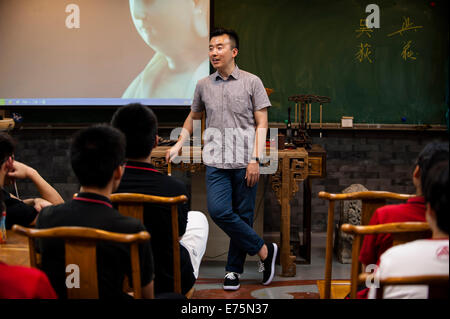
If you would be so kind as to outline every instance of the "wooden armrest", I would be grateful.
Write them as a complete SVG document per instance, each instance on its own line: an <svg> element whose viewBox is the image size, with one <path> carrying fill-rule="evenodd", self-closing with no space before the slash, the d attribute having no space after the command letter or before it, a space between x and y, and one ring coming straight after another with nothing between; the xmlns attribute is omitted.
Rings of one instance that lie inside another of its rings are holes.
<svg viewBox="0 0 450 319"><path fill-rule="evenodd" d="M150 195L130 193L116 193L112 194L110 198L113 203L118 202L126 202L133 203L131 202L142 203L144 202L147 203L174 204L178 204L187 202L188 200L187 196L183 195L178 196L174 197L166 197Z"/></svg>
<svg viewBox="0 0 450 319"><path fill-rule="evenodd" d="M323 191L318 193L318 197L322 199L333 200L354 200L383 199L406 200L416 195L405 194L401 194L383 191L368 191L356 192L340 194L334 194Z"/></svg>
<svg viewBox="0 0 450 319"><path fill-rule="evenodd" d="M352 234L370 234L391 233L414 232L429 231L430 229L428 223L424 222L401 222L397 223L390 223L386 224L370 225L362 226L358 225L344 224L341 227L341 231Z"/></svg>
<svg viewBox="0 0 450 319"><path fill-rule="evenodd" d="M116 233L92 228L80 227L58 227L46 229L34 229L28 228L18 225L13 225L12 230L16 232L27 236L31 238L44 238L57 237L79 239L85 239L87 238L101 240L111 240L122 243L143 242L150 239L150 234L146 231L142 231L136 234L128 234Z"/></svg>

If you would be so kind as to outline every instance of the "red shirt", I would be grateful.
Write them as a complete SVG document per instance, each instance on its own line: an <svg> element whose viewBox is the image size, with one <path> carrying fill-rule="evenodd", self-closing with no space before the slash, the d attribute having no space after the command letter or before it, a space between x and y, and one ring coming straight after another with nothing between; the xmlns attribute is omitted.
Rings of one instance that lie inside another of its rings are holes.
<svg viewBox="0 0 450 319"><path fill-rule="evenodd" d="M13 266L0 262L0 299L56 299L57 296L46 275L40 270L33 268L18 266Z"/></svg>
<svg viewBox="0 0 450 319"><path fill-rule="evenodd" d="M424 196L410 198L407 203L395 205L388 205L378 208L374 213L368 225L373 225L400 222L426 222L425 214L426 210ZM365 235L360 252L359 260L366 265L373 264L377 264L382 253L391 247L392 247L393 241L391 234L376 234L374 235Z"/></svg>

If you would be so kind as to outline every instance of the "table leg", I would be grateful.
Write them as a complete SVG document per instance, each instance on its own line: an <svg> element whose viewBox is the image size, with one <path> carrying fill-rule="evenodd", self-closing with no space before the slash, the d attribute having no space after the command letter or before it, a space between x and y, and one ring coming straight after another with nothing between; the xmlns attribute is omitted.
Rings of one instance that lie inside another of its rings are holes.
<svg viewBox="0 0 450 319"><path fill-rule="evenodd" d="M288 160L283 161L282 174L283 178L282 179L281 206L281 228L280 226L281 234L280 260L282 267L282 272L281 276L292 277L296 275L296 266L295 261L296 257L291 254L290 239L290 195L292 191L292 187L290 184L290 180L289 176L290 172L290 161Z"/></svg>
<svg viewBox="0 0 450 319"><path fill-rule="evenodd" d="M303 243L301 249L301 255L305 260L301 264L311 264L311 193L312 195L311 188L311 180L308 176L303 183L304 187L303 198Z"/></svg>

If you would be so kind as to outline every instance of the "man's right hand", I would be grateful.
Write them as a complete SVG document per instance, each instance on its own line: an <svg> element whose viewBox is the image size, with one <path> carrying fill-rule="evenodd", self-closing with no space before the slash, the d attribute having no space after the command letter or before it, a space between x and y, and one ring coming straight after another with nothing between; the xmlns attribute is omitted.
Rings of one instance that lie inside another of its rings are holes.
<svg viewBox="0 0 450 319"><path fill-rule="evenodd" d="M166 151L166 162L168 163L173 161L173 159L180 155L181 149L182 149L182 145L178 143L176 143L176 144Z"/></svg>

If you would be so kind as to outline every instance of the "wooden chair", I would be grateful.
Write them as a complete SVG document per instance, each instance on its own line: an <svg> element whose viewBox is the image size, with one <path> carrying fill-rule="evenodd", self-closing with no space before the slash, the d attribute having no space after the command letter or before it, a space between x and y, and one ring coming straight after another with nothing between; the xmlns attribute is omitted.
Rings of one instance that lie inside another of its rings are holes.
<svg viewBox="0 0 450 319"><path fill-rule="evenodd" d="M394 277L390 277L379 280L379 288L377 289L376 298L381 299L383 298L384 290L385 286L396 285L428 285L428 299L449 299L449 275L422 275L420 276L412 276ZM359 275L359 282L365 282L370 274L364 273Z"/></svg>
<svg viewBox="0 0 450 319"><path fill-rule="evenodd" d="M335 202L341 200L362 200L361 219L361 225L367 225L376 209L385 205L386 205L386 200L402 200L404 201L415 196L413 195L400 194L381 191L368 191L338 194L333 194L322 191L318 193L318 197L329 201L328 210L327 235L326 244L325 273L325 279L317 281L320 297L322 299L329 299L330 297L339 298L343 298L348 293L350 284L349 281L336 280L332 282L332 267L333 245L334 221L334 214ZM335 292L340 292L338 296L331 296L332 285Z"/></svg>
<svg viewBox="0 0 450 319"><path fill-rule="evenodd" d="M393 223L365 226L357 226L348 224L344 224L341 226L341 230L347 233L354 235L353 239L352 250L351 279L350 299L356 299L358 284L360 283L359 278L361 271L361 264L359 261L359 254L363 236L369 234L376 234L391 233L393 240L393 246L405 243L416 239L429 238L431 235L431 231L427 222L403 222L399 223Z"/></svg>
<svg viewBox="0 0 450 319"><path fill-rule="evenodd" d="M44 229L40 229L28 228L17 225L13 225L12 230L28 237L29 242L30 266L37 268L37 257L34 238L59 238L65 240L65 265L74 264L79 265L80 287L76 289L67 289L67 297L70 299L86 299L99 298L98 289L96 246L98 241L107 241L130 244L131 262L133 293L134 298L138 299L142 297L141 286L139 255L138 244L149 240L150 236L148 232L144 231L134 234L126 234L111 232L93 228L81 227L59 227Z"/></svg>
<svg viewBox="0 0 450 319"><path fill-rule="evenodd" d="M165 197L132 193L115 193L117 194L112 194L110 198L113 204L117 204L117 207L120 213L126 216L130 216L138 219L143 222L144 203L171 205L172 235L173 249L174 290L174 292L181 294L180 246L179 245L178 204L187 202L188 198L184 195L173 197ZM190 299L194 291L194 287L185 296Z"/></svg>

